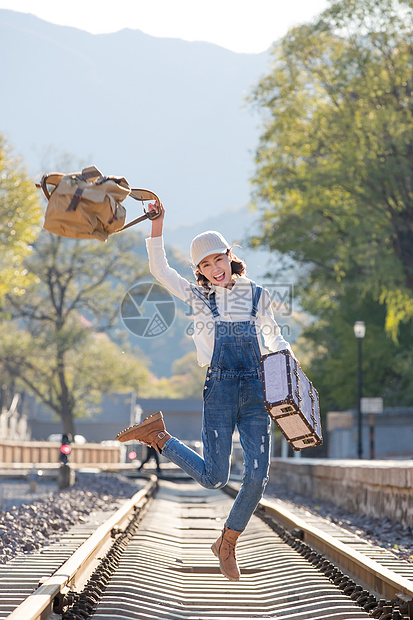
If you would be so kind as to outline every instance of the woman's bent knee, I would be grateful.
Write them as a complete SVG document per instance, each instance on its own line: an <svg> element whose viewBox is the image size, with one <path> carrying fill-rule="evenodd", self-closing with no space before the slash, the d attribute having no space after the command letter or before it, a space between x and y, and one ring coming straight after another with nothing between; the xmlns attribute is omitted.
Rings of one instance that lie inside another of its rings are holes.
<svg viewBox="0 0 413 620"><path fill-rule="evenodd" d="M225 480L214 480L210 478L204 477L204 478L201 482L201 483L204 488L211 489L217 489L215 490L221 489L227 485L228 479L227 477Z"/></svg>

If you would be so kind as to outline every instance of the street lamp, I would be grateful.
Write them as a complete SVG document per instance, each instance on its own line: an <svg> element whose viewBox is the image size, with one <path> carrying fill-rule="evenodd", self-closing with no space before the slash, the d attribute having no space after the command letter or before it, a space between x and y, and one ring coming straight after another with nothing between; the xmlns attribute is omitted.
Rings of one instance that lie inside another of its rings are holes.
<svg viewBox="0 0 413 620"><path fill-rule="evenodd" d="M358 343L358 413L358 458L362 460L362 415L361 410L362 388L362 341L365 335L366 331L366 324L362 321L356 321L354 325L354 334L357 339Z"/></svg>

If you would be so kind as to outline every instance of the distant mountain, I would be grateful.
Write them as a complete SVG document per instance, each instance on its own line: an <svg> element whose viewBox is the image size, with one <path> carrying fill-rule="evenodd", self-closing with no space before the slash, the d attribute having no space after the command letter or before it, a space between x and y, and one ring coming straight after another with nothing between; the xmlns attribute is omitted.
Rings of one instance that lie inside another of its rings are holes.
<svg viewBox="0 0 413 620"><path fill-rule="evenodd" d="M168 206L176 225L199 222L209 216L244 207L249 199L249 179L253 170L253 156L258 140L258 119L245 105L245 97L267 69L270 53L238 54L212 44L153 37L136 30L127 29L111 34L93 35L78 29L53 25L31 15L0 9L0 47L3 91L0 100L0 128L28 164L31 173L38 175L55 168L65 157L78 165L95 163L105 174L125 175L133 185L153 189Z"/></svg>
<svg viewBox="0 0 413 620"><path fill-rule="evenodd" d="M230 243L237 242L243 247L235 251L247 261L248 276L261 282L272 261L277 262L277 255L249 250L245 238L256 229L257 216L248 210L254 153L259 139L259 120L246 105L245 98L268 70L270 54L238 54L212 44L152 37L139 31L126 29L113 34L93 35L77 29L53 25L31 15L0 9L0 56L2 60L2 95L0 99L0 129L28 165L30 173L37 177L58 167L63 172L78 170L84 165L95 164L106 174L123 175L136 187L145 187L156 191L166 206L165 237L168 246L178 248L183 258L168 251L169 260L187 277L192 277L189 265L189 245L195 235L210 228L220 230ZM167 375L171 373L171 362L193 348L193 343L185 332L188 321L181 308L181 315L165 336L146 340L129 334L131 343L140 347L151 360L154 372ZM151 226L146 222L133 229L138 234L147 235ZM136 215L136 202L129 199L128 220ZM138 251L146 257L141 237Z"/></svg>

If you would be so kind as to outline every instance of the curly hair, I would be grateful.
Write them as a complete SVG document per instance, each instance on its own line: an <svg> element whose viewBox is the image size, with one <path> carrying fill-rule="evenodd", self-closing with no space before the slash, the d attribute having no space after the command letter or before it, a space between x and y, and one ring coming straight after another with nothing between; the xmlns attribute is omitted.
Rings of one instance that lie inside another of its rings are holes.
<svg viewBox="0 0 413 620"><path fill-rule="evenodd" d="M231 267L232 279L234 280L238 277L246 273L246 267L245 262L230 252L232 251L230 247L226 252L227 255L231 254L232 258L231 263ZM197 266L194 272L197 284L209 291L211 284L209 280L201 273L198 266Z"/></svg>

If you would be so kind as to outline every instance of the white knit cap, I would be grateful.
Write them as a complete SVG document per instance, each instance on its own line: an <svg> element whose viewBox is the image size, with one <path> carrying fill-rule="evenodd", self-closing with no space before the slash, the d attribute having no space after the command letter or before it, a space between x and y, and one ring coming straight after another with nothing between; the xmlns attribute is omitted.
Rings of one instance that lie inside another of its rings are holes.
<svg viewBox="0 0 413 620"><path fill-rule="evenodd" d="M228 243L220 233L215 231L207 231L200 234L194 238L191 244L190 250L192 262L196 266L206 257L212 254L225 253L230 247Z"/></svg>

